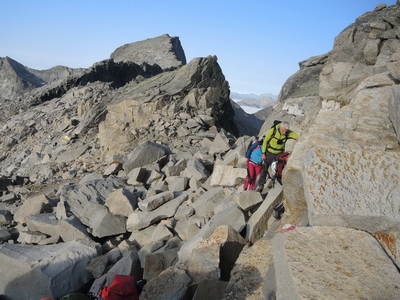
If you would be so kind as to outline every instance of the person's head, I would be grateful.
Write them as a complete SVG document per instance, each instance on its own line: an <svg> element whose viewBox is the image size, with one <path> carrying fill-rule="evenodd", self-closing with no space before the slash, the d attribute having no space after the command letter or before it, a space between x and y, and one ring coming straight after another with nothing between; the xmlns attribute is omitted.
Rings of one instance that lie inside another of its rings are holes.
<svg viewBox="0 0 400 300"><path fill-rule="evenodd" d="M280 126L279 130L281 134L285 134L290 128L290 124L288 122L284 121L280 124Z"/></svg>

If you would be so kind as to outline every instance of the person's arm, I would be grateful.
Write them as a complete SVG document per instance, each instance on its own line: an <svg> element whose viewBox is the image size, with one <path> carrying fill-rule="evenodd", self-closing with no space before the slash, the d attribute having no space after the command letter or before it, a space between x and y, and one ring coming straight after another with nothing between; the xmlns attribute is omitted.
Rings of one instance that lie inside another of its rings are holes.
<svg viewBox="0 0 400 300"><path fill-rule="evenodd" d="M262 147L262 153L264 154L266 152L268 143L271 138L273 132L273 128L271 128L267 133L266 137L264 139Z"/></svg>
<svg viewBox="0 0 400 300"><path fill-rule="evenodd" d="M268 143L271 138L273 132L273 128L271 128L267 133L266 137L264 139L262 147L262 159L265 160L266 160L266 154Z"/></svg>
<svg viewBox="0 0 400 300"><path fill-rule="evenodd" d="M293 139L297 140L298 139L298 135L292 131L288 134L288 139Z"/></svg>

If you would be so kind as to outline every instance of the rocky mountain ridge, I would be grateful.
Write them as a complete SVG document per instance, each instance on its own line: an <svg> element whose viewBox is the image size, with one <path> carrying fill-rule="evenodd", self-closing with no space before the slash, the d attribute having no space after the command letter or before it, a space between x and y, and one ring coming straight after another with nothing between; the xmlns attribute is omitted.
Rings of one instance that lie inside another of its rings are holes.
<svg viewBox="0 0 400 300"><path fill-rule="evenodd" d="M2 127L0 199L0 266L6 275L0 282L0 292L12 299L27 299L62 295L89 285L86 290L96 292L105 278L109 284L115 274L131 274L148 280L140 299L285 299L318 298L399 299L399 171L400 110L398 82L399 6L381 5L362 16L339 35L331 52L301 62L299 71L287 80L279 96L278 102L259 133L265 133L275 119L288 120L300 137L296 144L286 144L291 156L285 169L282 185L276 184L259 192L244 191L242 185L247 173L243 155L254 138L242 134L229 96L229 87L215 57L198 58L182 66L169 68L152 65L149 70L160 70L147 77L137 73L131 80L86 80L84 84L81 78L36 90L25 109L5 121ZM272 217L273 207L282 201L287 209L279 221ZM124 69L137 63L102 61L101 66L115 65ZM113 82L126 82L115 86Z"/></svg>
<svg viewBox="0 0 400 300"><path fill-rule="evenodd" d="M276 104L277 96L274 95L269 93L267 94L262 94L258 95L254 94L241 94L233 92L231 92L231 97L235 102L241 106L247 106L256 108L263 109L267 107L271 107L275 105Z"/></svg>

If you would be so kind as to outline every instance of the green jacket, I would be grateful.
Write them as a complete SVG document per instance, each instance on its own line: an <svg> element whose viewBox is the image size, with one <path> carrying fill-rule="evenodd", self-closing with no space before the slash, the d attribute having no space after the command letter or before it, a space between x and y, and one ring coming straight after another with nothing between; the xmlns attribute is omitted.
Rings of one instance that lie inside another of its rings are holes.
<svg viewBox="0 0 400 300"><path fill-rule="evenodd" d="M266 135L264 139L262 149L262 153L266 153L267 151L271 153L276 154L284 152L285 146L287 139L297 139L298 135L289 129L285 134L281 134L279 130L281 124L279 124L275 127L271 128Z"/></svg>

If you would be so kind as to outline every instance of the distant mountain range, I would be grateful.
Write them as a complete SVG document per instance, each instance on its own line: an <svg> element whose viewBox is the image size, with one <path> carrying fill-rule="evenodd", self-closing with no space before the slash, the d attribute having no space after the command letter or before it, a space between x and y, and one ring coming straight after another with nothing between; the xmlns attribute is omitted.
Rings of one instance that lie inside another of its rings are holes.
<svg viewBox="0 0 400 300"><path fill-rule="evenodd" d="M258 111L267 107L273 107L277 100L278 96L270 93L266 93L258 95L253 93L249 94L240 94L235 92L231 92L231 99L235 102L244 110L248 113L254 113Z"/></svg>

